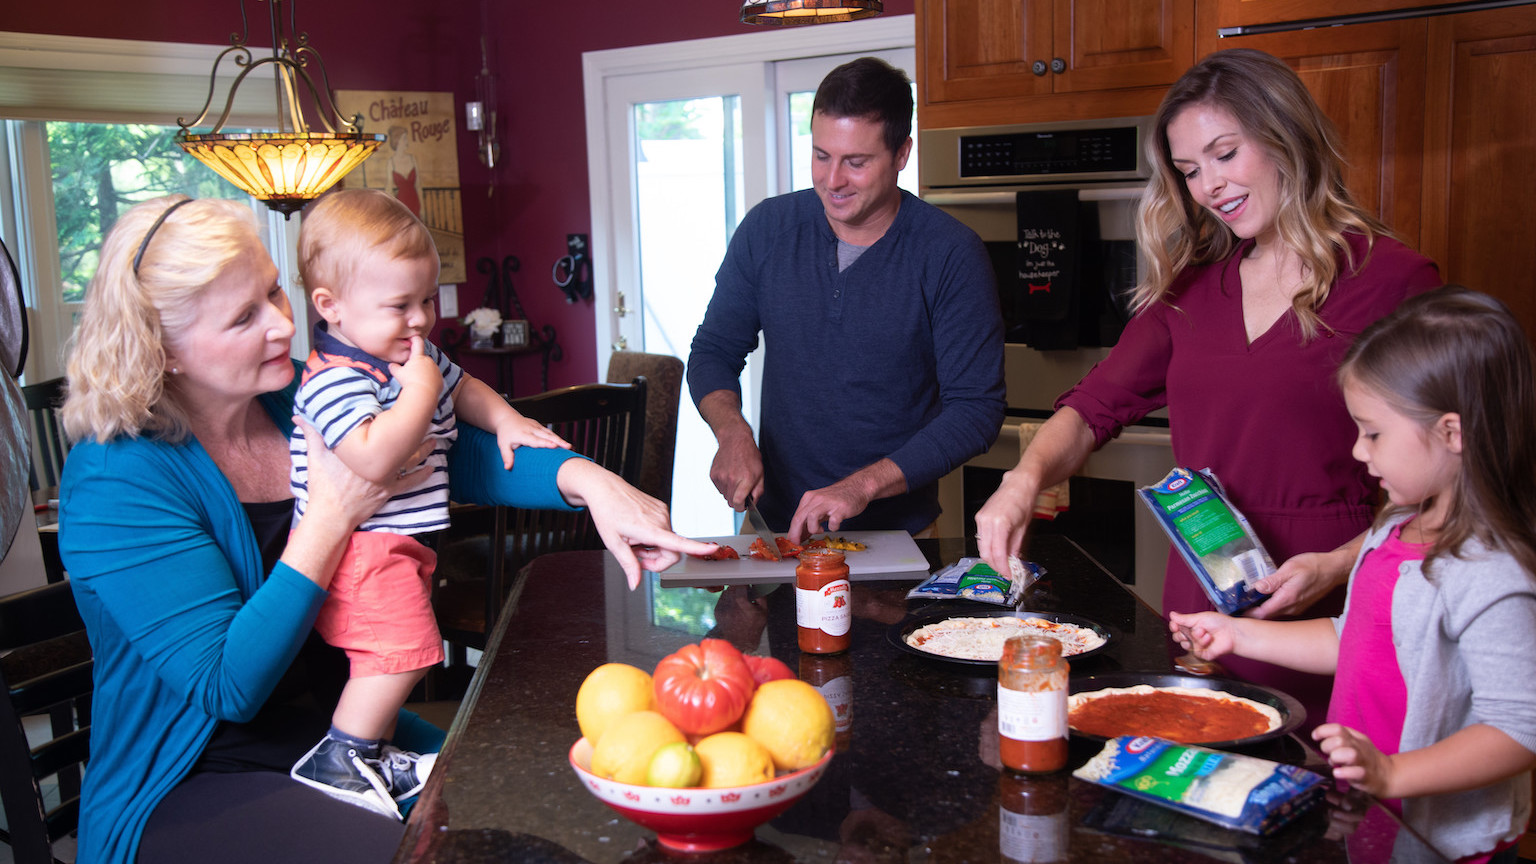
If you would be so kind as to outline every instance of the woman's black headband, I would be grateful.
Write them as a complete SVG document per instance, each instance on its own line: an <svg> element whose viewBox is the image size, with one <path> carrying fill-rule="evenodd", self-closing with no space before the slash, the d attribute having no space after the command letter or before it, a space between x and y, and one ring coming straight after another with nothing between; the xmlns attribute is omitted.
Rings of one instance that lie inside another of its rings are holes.
<svg viewBox="0 0 1536 864"><path fill-rule="evenodd" d="M190 203L196 199L187 198L173 204L164 210L149 228L142 241L133 260L133 274L137 277L142 259L152 238L161 226L174 211L186 204Z"/></svg>

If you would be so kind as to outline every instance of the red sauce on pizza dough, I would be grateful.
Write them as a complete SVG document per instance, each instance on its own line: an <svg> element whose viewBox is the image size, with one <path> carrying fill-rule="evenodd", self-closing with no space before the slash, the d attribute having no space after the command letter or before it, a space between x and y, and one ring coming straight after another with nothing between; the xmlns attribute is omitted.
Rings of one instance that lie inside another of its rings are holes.
<svg viewBox="0 0 1536 864"><path fill-rule="evenodd" d="M1109 738L1124 735L1140 735L1160 737L1186 744L1235 740L1264 733L1269 729L1269 719L1250 706L1234 701L1156 691L1143 694L1115 694L1088 700L1069 712L1069 725L1080 732Z"/></svg>

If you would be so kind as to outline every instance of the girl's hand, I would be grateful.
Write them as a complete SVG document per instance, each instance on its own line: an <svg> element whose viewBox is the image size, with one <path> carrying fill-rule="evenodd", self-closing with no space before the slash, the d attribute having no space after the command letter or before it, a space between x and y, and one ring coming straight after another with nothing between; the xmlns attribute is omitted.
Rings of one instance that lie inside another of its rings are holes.
<svg viewBox="0 0 1536 864"><path fill-rule="evenodd" d="M585 459L570 459L560 466L557 482L561 491L571 503L586 506L605 545L623 567L631 590L638 586L642 570L658 572L676 563L683 554L707 554L715 549L716 545L682 537L671 531L669 512L666 505L630 485L613 473Z"/></svg>
<svg viewBox="0 0 1536 864"><path fill-rule="evenodd" d="M1006 474L998 489L976 514L977 546L980 557L999 574L1009 576L1012 571L1007 558L1021 554L1025 535L1039 491L1014 471Z"/></svg>
<svg viewBox="0 0 1536 864"><path fill-rule="evenodd" d="M1239 638L1236 631L1240 625L1231 617L1215 612L1206 612L1190 614L1170 612L1168 616L1172 638L1185 650L1204 660L1213 660L1236 651Z"/></svg>
<svg viewBox="0 0 1536 864"><path fill-rule="evenodd" d="M1335 723L1329 723L1314 729L1312 736L1333 767L1334 779L1345 781L1353 787L1380 798L1401 797L1390 793L1394 767L1393 757L1382 753L1366 736L1351 728Z"/></svg>
<svg viewBox="0 0 1536 864"><path fill-rule="evenodd" d="M510 470L514 459L514 450L521 445L539 448L556 448L571 449L571 444L544 425L515 412L511 412L511 416L498 423L495 431L499 449L502 455L505 469Z"/></svg>

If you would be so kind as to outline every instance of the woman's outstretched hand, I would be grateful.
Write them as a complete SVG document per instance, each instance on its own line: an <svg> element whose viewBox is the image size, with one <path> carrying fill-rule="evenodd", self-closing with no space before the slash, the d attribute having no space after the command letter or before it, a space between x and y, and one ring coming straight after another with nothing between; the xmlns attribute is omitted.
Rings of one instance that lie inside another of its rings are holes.
<svg viewBox="0 0 1536 864"><path fill-rule="evenodd" d="M1028 526L1039 491L1017 472L1008 472L998 489L976 514L978 552L981 558L998 573L1007 576L1011 573L1008 557L1020 555Z"/></svg>
<svg viewBox="0 0 1536 864"><path fill-rule="evenodd" d="M605 545L623 567L631 590L638 586L642 571L658 572L676 563L683 554L709 554L716 545L682 537L671 530L669 510L665 504L635 488L616 475L592 462L582 459L570 459L559 468L558 481L560 490L571 503L586 506Z"/></svg>

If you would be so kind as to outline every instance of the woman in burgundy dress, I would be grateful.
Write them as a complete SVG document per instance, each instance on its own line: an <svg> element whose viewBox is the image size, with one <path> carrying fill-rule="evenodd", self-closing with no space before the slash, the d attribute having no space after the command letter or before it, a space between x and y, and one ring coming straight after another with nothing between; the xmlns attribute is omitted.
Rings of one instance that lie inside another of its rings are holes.
<svg viewBox="0 0 1536 864"><path fill-rule="evenodd" d="M1036 496L1079 470L1092 451L1150 412L1167 406L1175 458L1181 467L1213 469L1281 568L1257 586L1273 596L1250 613L1262 617L1338 613L1346 579L1375 505L1377 484L1350 454L1356 433L1332 374L1353 337L1408 297L1441 284L1435 264L1392 238L1387 228L1354 201L1343 184L1337 132L1293 71L1277 58L1248 48L1209 54L1173 85L1156 114L1147 152L1153 171L1138 214L1137 234L1148 272L1132 296L1135 315L1111 354L1057 401L1056 410L976 517L979 552L994 567L1020 551ZM1286 690L1323 714L1331 679L1238 660L1228 665L1235 674ZM1170 553L1162 612L1213 609L1181 558Z"/></svg>

